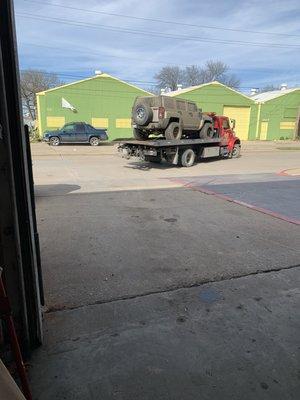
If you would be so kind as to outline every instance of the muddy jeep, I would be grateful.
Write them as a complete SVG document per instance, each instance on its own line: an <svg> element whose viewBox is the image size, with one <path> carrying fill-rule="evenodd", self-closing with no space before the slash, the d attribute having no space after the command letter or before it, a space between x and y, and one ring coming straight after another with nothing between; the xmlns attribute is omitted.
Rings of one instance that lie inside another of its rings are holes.
<svg viewBox="0 0 300 400"><path fill-rule="evenodd" d="M159 135L163 135L167 140L180 139L183 137L189 137L194 136L202 138L213 137L214 133L211 117L202 113L202 110L197 107L196 103L187 100L160 95L160 96L137 97L132 108L132 124L134 137L139 140L147 140L150 134Z"/></svg>

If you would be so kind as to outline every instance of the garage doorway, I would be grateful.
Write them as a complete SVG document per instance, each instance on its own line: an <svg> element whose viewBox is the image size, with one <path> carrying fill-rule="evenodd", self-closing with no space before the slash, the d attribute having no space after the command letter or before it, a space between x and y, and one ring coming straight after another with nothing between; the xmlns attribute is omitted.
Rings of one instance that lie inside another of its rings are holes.
<svg viewBox="0 0 300 400"><path fill-rule="evenodd" d="M225 115L230 118L235 119L236 122L235 127L235 131L238 137L242 140L248 140L249 131L250 117L250 111L251 111L250 107L226 106L224 106L223 111L223 115Z"/></svg>

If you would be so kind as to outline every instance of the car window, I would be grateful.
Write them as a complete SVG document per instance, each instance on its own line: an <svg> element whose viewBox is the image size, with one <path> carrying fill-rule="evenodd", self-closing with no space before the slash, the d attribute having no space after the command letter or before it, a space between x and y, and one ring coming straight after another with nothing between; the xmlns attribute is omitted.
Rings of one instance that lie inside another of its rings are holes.
<svg viewBox="0 0 300 400"><path fill-rule="evenodd" d="M78 132L85 132L85 128L84 124L80 124L82 123L78 124L75 124L75 131Z"/></svg>
<svg viewBox="0 0 300 400"><path fill-rule="evenodd" d="M181 110L185 111L186 109L186 103L185 101L177 100L177 107L180 111Z"/></svg>
<svg viewBox="0 0 300 400"><path fill-rule="evenodd" d="M89 124L85 125L89 128L88 129L93 131L96 129L94 127Z"/></svg>
<svg viewBox="0 0 300 400"><path fill-rule="evenodd" d="M194 112L197 111L197 108L195 104L193 103L188 103L188 111Z"/></svg>
<svg viewBox="0 0 300 400"><path fill-rule="evenodd" d="M224 129L230 129L229 123L227 119L223 119L222 126Z"/></svg>
<svg viewBox="0 0 300 400"><path fill-rule="evenodd" d="M174 100L170 98L165 97L163 98L164 104L164 106L169 109L174 109Z"/></svg>
<svg viewBox="0 0 300 400"><path fill-rule="evenodd" d="M71 132L75 131L75 126L77 125L73 124L67 124L69 125L65 125L63 129L64 131Z"/></svg>

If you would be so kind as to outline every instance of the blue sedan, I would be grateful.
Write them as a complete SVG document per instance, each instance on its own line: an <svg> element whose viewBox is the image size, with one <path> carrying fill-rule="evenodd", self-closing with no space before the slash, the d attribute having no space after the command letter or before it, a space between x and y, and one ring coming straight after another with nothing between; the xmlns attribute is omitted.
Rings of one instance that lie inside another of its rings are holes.
<svg viewBox="0 0 300 400"><path fill-rule="evenodd" d="M98 129L84 122L74 122L72 123L67 123L60 129L52 131L46 131L44 134L43 140L49 144L49 145L56 146L60 145L62 143L88 143L93 146L97 146L101 143L99 142L108 140L107 130L103 128Z"/></svg>

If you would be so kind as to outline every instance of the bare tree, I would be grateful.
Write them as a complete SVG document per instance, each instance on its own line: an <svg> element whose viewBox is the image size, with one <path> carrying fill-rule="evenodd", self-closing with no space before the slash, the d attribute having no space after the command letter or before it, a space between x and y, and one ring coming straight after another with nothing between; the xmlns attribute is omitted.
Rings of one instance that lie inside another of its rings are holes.
<svg viewBox="0 0 300 400"><path fill-rule="evenodd" d="M203 80L206 82L214 81L217 80L222 79L228 70L229 68L226 64L220 61L207 61L204 68L202 70Z"/></svg>
<svg viewBox="0 0 300 400"><path fill-rule="evenodd" d="M184 85L187 86L194 86L203 83L203 76L201 68L195 65L190 65L192 66L187 66L184 72Z"/></svg>
<svg viewBox="0 0 300 400"><path fill-rule="evenodd" d="M202 79L202 83L207 83L213 81L218 81L230 87L238 88L240 84L239 79L233 74L228 73L229 69L228 65L220 61L213 61L211 60L206 62L205 67L201 71Z"/></svg>
<svg viewBox="0 0 300 400"><path fill-rule="evenodd" d="M177 89L177 84L182 84L184 76L183 70L176 66L164 66L154 77L154 78L157 82L157 86L159 89L164 88L170 88L172 91Z"/></svg>
<svg viewBox="0 0 300 400"><path fill-rule="evenodd" d="M62 83L58 78L56 74L52 73L48 73L44 71L38 70L26 70L21 72L21 91L22 103L24 110L32 120L36 120L36 93L46 90L53 87L61 85Z"/></svg>
<svg viewBox="0 0 300 400"><path fill-rule="evenodd" d="M183 70L178 67L164 67L153 77L156 79L158 88L163 88L168 87L172 90L177 90L177 84L183 84L185 87L208 83L216 80L230 87L237 88L239 87L240 83L239 79L233 74L228 74L229 66L221 61L213 61L211 60L206 62L205 66L202 68L196 65L188 66Z"/></svg>
<svg viewBox="0 0 300 400"><path fill-rule="evenodd" d="M156 95L160 94L160 89L156 86L152 85L154 86L150 86L143 88L143 89L152 94Z"/></svg>

